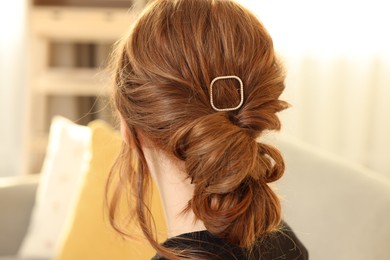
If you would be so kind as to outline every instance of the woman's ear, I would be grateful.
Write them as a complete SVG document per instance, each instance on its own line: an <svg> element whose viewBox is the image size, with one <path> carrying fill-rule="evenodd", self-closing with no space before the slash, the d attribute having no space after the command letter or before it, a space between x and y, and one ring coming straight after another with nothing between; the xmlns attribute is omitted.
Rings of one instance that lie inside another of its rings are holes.
<svg viewBox="0 0 390 260"><path fill-rule="evenodd" d="M121 115L120 118L120 130L122 138L122 139L126 144L131 146L132 143L130 139L129 132L128 128L125 121L122 117Z"/></svg>
<svg viewBox="0 0 390 260"><path fill-rule="evenodd" d="M128 145L133 148L137 147L136 146L136 145L131 134L129 132L129 128L128 128L126 123L122 116L120 116L120 130L123 141ZM136 137L134 138L137 138L142 148L143 147L153 147L152 142L144 136L141 132L137 131L136 133Z"/></svg>

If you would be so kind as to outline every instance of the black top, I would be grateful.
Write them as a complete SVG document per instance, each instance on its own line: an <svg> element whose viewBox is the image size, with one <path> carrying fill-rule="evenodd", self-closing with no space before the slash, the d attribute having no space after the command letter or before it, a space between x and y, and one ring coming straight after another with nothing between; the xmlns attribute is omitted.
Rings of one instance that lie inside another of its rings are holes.
<svg viewBox="0 0 390 260"><path fill-rule="evenodd" d="M165 241L163 245L168 248L182 250L186 250L186 249L203 252L200 257L206 259L239 260L302 260L308 260L308 251L300 241L289 226L283 222L280 231L274 233L260 239L258 241L250 253L235 245L230 244L206 231L201 231L183 234ZM152 260L163 260L167 258L157 255L152 258Z"/></svg>

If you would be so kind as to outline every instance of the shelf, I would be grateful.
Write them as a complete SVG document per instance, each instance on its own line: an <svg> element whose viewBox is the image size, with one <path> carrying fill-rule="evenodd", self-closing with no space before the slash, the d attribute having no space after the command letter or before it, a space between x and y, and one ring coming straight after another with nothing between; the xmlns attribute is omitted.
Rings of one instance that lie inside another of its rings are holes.
<svg viewBox="0 0 390 260"><path fill-rule="evenodd" d="M48 128L52 115L57 114L64 115L84 123L109 113L105 105L111 91L112 79L108 72L98 68L103 67L108 62L112 44L128 32L135 18L147 1L142 0L34 0L29 2L28 19L28 39L31 55L31 61L29 65L29 75L28 79L29 93L28 119L29 127L25 127L26 135L26 156L24 165L27 172L38 172L41 168L48 141ZM135 8L124 7L125 3L133 3ZM85 115L87 110L92 111L91 115Z"/></svg>
<svg viewBox="0 0 390 260"><path fill-rule="evenodd" d="M40 37L68 41L88 42L92 41L95 42L112 43L121 37L124 33L128 31L135 15L134 13L126 8L89 8L55 7L36 7L31 10L31 29L33 34Z"/></svg>
<svg viewBox="0 0 390 260"><path fill-rule="evenodd" d="M110 76L103 72L96 69L80 68L65 69L63 68L52 68L36 79L35 87L40 93L56 95L88 96L94 96L109 95L111 84Z"/></svg>

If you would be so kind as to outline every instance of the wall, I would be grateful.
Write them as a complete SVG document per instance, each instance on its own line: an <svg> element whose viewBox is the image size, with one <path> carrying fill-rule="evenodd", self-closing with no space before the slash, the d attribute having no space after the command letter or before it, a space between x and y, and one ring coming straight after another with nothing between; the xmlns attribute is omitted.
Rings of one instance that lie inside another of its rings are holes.
<svg viewBox="0 0 390 260"><path fill-rule="evenodd" d="M21 163L22 151L21 147L23 139L23 126L25 103L26 101L25 96L26 68L25 35L26 0L13 0L11 1L2 1L0 4L0 101L0 176L13 175L19 174L21 170Z"/></svg>

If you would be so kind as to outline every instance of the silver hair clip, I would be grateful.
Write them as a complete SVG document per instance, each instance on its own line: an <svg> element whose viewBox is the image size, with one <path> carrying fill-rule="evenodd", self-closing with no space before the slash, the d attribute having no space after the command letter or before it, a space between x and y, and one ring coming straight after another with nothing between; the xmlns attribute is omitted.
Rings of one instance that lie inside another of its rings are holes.
<svg viewBox="0 0 390 260"><path fill-rule="evenodd" d="M210 103L213 109L217 111L231 111L236 110L241 107L244 101L244 93L243 84L242 80L238 77L234 75L231 75L227 76L220 76L213 79L210 85ZM215 82L219 80L223 80L224 79L235 79L239 82L240 86L240 102L237 106L228 108L218 108L214 105L213 96L213 86Z"/></svg>

